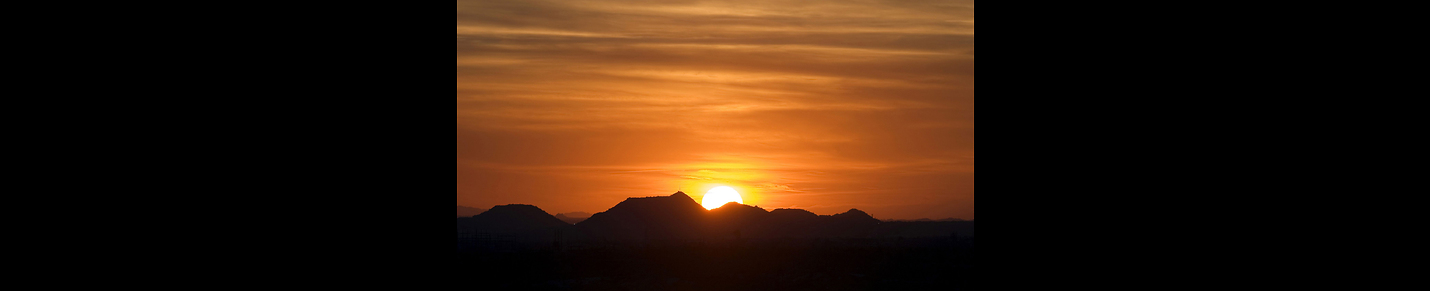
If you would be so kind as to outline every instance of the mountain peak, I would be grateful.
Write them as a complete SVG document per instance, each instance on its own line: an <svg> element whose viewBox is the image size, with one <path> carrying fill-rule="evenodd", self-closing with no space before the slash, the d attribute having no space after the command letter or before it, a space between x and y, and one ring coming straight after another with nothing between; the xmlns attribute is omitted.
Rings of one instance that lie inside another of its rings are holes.
<svg viewBox="0 0 1430 291"><path fill-rule="evenodd" d="M513 205L496 206L485 212L469 219L459 220L459 228L480 229L487 231L501 232L525 229L537 229L564 226L570 226L568 222L561 221L538 207L530 205L512 204Z"/></svg>
<svg viewBox="0 0 1430 291"><path fill-rule="evenodd" d="M495 206L491 209L483 213L481 216L493 216L516 217L538 217L549 216L551 215L538 207L532 205L516 204L510 204L512 205Z"/></svg>
<svg viewBox="0 0 1430 291"><path fill-rule="evenodd" d="M591 233L602 233L603 239L620 240L663 239L688 239L698 237L701 231L701 225L707 210L685 193L678 192L673 195L637 198L629 198L604 212L595 214L590 218L577 224L578 228Z"/></svg>
<svg viewBox="0 0 1430 291"><path fill-rule="evenodd" d="M852 209L846 213L838 214L834 215L833 217L841 219L855 220L872 221L878 221L869 214L863 211L856 209Z"/></svg>
<svg viewBox="0 0 1430 291"><path fill-rule="evenodd" d="M592 216L592 214L591 213L583 212L573 212L569 213L564 213L558 214L566 217L575 218L588 218Z"/></svg>
<svg viewBox="0 0 1430 291"><path fill-rule="evenodd" d="M711 209L712 213L723 212L732 212L736 211L741 212L755 212L755 211L767 213L769 211L759 207L755 206L741 204L741 203L732 201L725 204L720 207L713 209Z"/></svg>

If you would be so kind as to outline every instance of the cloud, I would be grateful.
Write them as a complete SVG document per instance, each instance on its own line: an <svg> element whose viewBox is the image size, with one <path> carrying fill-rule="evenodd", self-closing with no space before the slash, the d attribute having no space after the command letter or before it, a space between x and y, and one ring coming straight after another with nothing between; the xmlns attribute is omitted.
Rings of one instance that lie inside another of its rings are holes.
<svg viewBox="0 0 1430 291"><path fill-rule="evenodd" d="M973 1L640 1L482 1L457 1L457 116L458 204L471 205L537 204L551 211L601 211L626 197L657 195L711 183L726 183L747 187L766 205L821 205L825 207L856 205L883 218L913 215L972 219L975 124L975 22ZM911 199L920 203L892 203Z"/></svg>
<svg viewBox="0 0 1430 291"><path fill-rule="evenodd" d="M770 183L772 184L765 184L758 187L769 192L799 192L789 185L780 184L776 184Z"/></svg>

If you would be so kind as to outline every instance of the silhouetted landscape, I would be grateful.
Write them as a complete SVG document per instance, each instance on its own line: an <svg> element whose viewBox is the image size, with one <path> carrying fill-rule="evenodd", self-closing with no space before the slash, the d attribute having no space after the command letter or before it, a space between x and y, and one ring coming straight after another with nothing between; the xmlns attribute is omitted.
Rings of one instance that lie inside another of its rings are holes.
<svg viewBox="0 0 1430 291"><path fill-rule="evenodd" d="M459 217L477 210L458 208L458 269L465 271L459 278L499 290L972 290L974 261L974 222L953 220L882 221L859 209L832 215L820 215L800 209L766 209L734 203L708 211L683 191L667 196L627 199L606 211L583 218L584 213L552 215L533 205L503 205L469 217Z"/></svg>
<svg viewBox="0 0 1430 291"><path fill-rule="evenodd" d="M456 4L455 153L459 287L491 290L974 290L976 175L976 1L648 1L458 0Z"/></svg>

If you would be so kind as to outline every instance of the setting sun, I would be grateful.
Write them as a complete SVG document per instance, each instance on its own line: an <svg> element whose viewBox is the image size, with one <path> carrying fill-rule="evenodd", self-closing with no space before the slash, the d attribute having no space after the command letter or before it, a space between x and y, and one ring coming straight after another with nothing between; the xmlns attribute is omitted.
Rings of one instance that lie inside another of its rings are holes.
<svg viewBox="0 0 1430 291"><path fill-rule="evenodd" d="M704 208L711 209L718 208L730 202L736 202L744 205L744 201L739 193L733 188L725 186L722 186L712 189L704 195L702 204Z"/></svg>

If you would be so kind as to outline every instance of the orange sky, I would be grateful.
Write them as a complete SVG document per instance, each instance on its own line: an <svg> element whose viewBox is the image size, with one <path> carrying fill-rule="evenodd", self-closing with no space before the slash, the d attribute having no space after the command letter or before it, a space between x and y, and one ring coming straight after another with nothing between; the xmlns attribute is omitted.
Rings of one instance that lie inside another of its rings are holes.
<svg viewBox="0 0 1430 291"><path fill-rule="evenodd" d="M732 186L742 193L747 204L773 208L803 208L825 216L859 208L880 219L957 218L974 220L974 58L974 1L547 1L457 1L457 6L457 205L481 208L507 204L534 204L551 213L603 211L629 197L668 195L682 189L698 200L713 186Z"/></svg>

